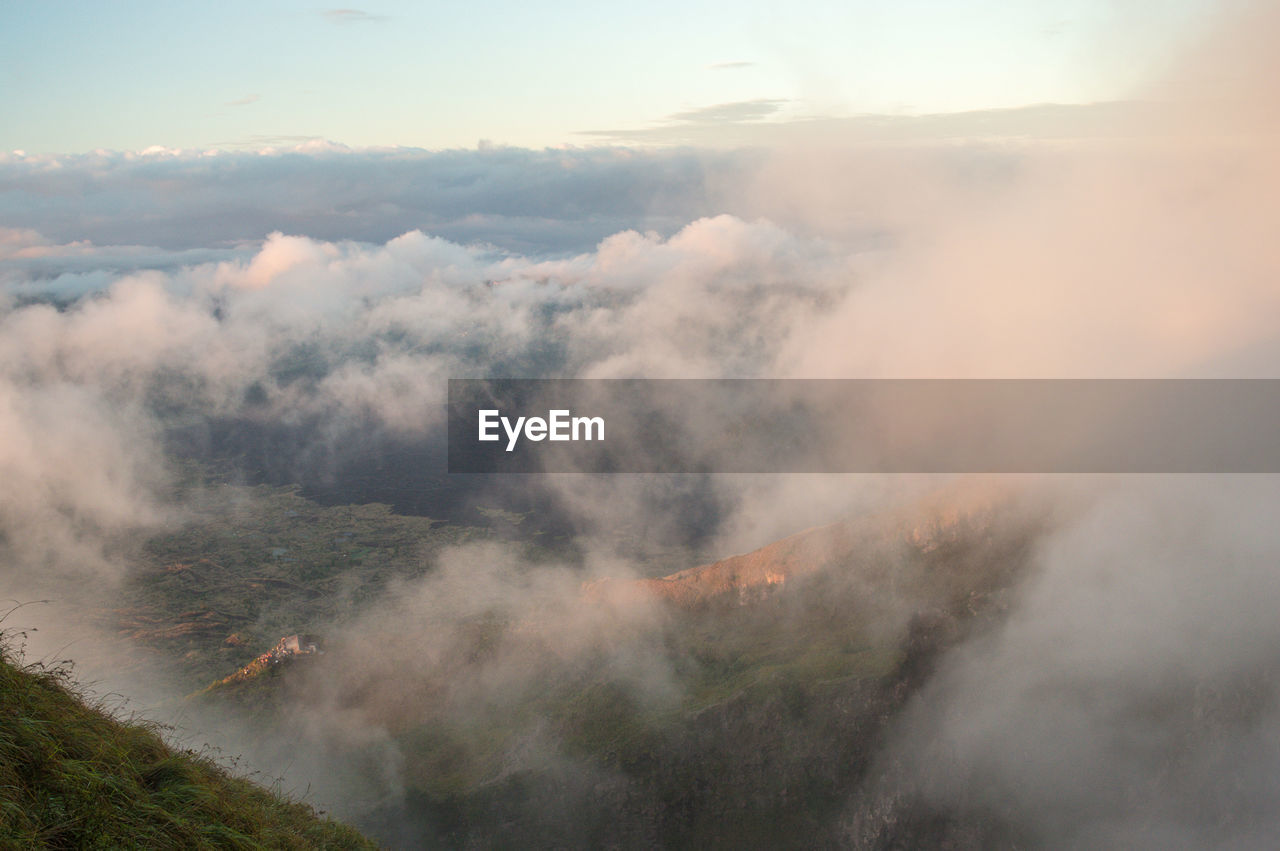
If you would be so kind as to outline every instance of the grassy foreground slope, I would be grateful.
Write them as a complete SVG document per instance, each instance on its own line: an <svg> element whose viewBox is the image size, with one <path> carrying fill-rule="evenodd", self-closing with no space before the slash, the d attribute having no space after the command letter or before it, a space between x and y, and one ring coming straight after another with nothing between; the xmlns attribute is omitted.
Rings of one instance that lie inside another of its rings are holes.
<svg viewBox="0 0 1280 851"><path fill-rule="evenodd" d="M12 652L0 647L0 848L146 847L151 848L374 848L373 844L351 828L319 817L310 806L282 799L244 779L233 777L211 760L193 752L172 750L147 724L124 723L80 699L64 671L17 665Z"/></svg>

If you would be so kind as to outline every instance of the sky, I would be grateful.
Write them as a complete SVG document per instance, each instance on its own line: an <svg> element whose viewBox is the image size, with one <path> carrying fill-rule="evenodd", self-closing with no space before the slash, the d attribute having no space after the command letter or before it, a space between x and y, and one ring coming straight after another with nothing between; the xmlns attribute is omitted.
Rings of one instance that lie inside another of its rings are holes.
<svg viewBox="0 0 1280 851"><path fill-rule="evenodd" d="M908 115L1009 108L1046 103L1080 104L1126 99L1194 34L1215 6L1209 0L1032 2L904 0L895 3L803 0L782 5L749 0L667 0L620 4L523 3L500 0L463 4L386 2L345 9L297 2L10 2L0 7L0 150L52 153L165 148L263 148L323 139L359 147L400 145L431 149L474 148L484 143L536 147L662 140L651 131L674 124L725 125L872 114ZM699 143L715 143L715 133L699 135Z"/></svg>

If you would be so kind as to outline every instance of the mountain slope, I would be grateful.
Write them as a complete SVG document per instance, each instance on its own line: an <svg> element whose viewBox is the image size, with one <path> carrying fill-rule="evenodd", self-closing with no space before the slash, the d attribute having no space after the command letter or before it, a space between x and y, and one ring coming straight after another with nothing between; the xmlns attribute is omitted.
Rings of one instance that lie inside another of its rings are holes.
<svg viewBox="0 0 1280 851"><path fill-rule="evenodd" d="M696 610L711 605L748 603L784 590L784 586L829 571L852 571L879 595L885 594L884 584L894 582L897 593L905 592L901 570L904 561L938 561L925 579L930 591L972 591L980 582L981 565L965 564L963 572L953 568L956 553L1010 525L1009 515L1016 514L1016 522L1026 522L1035 516L1035 507L1016 509L1011 492L967 482L895 510L850 518L799 532L751 551L659 577L620 583L613 581L590 583L585 590L590 597L629 591L662 599L684 609ZM913 588L918 600L923 588Z"/></svg>
<svg viewBox="0 0 1280 851"><path fill-rule="evenodd" d="M361 793L379 805L350 817L393 847L494 847L519 839L527 847L838 847L850 845L852 823L860 834L888 837L882 847L986 847L1005 845L1005 826L995 817L934 813L909 790L882 788L877 760L895 718L929 676L939 653L997 622L1045 524L1042 513L1026 502L965 492L802 532L754 551L659 578L594 582L579 596L567 583L553 596L530 594L531 584L517 583L490 608L424 611L395 601L313 661L207 693L206 699L246 707L266 743L312 726L330 733L304 740L309 751L327 747L332 765L354 765L361 755L342 739L359 726L385 737L399 767L386 794ZM466 594L496 589L458 575ZM445 593L445 586L428 584L417 592L428 600ZM385 759L365 781L371 790L382 781ZM275 701L244 693L252 687L277 695Z"/></svg>

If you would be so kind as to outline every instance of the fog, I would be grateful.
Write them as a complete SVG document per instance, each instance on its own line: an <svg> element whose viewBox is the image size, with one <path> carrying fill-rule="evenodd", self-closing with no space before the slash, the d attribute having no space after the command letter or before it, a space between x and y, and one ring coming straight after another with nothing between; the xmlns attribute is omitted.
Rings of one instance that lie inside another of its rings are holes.
<svg viewBox="0 0 1280 851"><path fill-rule="evenodd" d="M1075 522L1042 540L1034 572L1023 588L1008 620L997 632L953 652L904 717L894 755L906 761L898 767L936 803L1003 815L1030 829L1038 844L1054 847L1262 847L1275 840L1274 782L1280 756L1274 731L1277 706L1276 629L1269 602L1276 590L1279 544L1272 521L1278 495L1273 477L1233 479L1199 477L1118 483Z"/></svg>

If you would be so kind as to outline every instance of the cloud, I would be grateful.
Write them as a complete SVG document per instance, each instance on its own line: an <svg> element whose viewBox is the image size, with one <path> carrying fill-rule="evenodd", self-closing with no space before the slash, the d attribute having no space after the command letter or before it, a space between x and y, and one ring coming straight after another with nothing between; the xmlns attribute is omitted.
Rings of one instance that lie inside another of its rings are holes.
<svg viewBox="0 0 1280 851"><path fill-rule="evenodd" d="M260 100L262 95L253 93L231 101L227 101L224 105L233 107L250 105Z"/></svg>
<svg viewBox="0 0 1280 851"><path fill-rule="evenodd" d="M320 13L332 22L340 24L365 23L379 22L388 20L388 16L370 13L362 10L346 8L324 10Z"/></svg>
<svg viewBox="0 0 1280 851"><path fill-rule="evenodd" d="M956 811L997 811L1040 844L1057 847L1246 847L1269 844L1280 830L1271 807L1280 755L1271 731L1277 722L1276 656L1277 626L1265 602L1280 590L1272 566L1280 553L1280 541L1270 517L1280 499L1276 477L1198 478L1121 484L1077 520L1041 542L1037 567L1006 624L945 659L941 675L921 693L898 734L897 753L931 805Z"/></svg>
<svg viewBox="0 0 1280 851"><path fill-rule="evenodd" d="M714 212L703 187L716 173L737 168L737 156L706 157L690 152L644 153L601 149L533 151L509 148L434 152L394 148L355 151L308 137L258 137L248 141L257 150L242 152L185 151L161 157L109 152L55 157L0 155L0 227L33 229L59 243L87 240L99 245L153 245L169 248L225 247L262 238L274 230L332 240L386 241L416 228L460 242L485 242L517 252L581 252L608 235L632 228L670 233L697 218Z"/></svg>
<svg viewBox="0 0 1280 851"><path fill-rule="evenodd" d="M712 123L757 121L777 112L788 101L777 99L757 99L753 100L719 104L676 113L669 117L668 121L694 123Z"/></svg>
<svg viewBox="0 0 1280 851"><path fill-rule="evenodd" d="M287 135L255 134L232 141L219 141L214 143L214 148L250 148L260 152L266 152L281 148L288 149L298 149L309 143L326 141L321 136L295 134Z"/></svg>
<svg viewBox="0 0 1280 851"><path fill-rule="evenodd" d="M803 114L797 102L765 99L711 106L679 113L649 127L612 130L584 130L578 134L620 143L770 148L808 144L823 138L830 145L971 143L976 142L1004 143L1029 140L1116 139L1140 137L1150 140L1186 131L1178 123L1179 110L1162 100L1085 104L1043 104L1021 107L938 114L868 114L857 115ZM1211 125L1200 128L1201 132L1213 134ZM781 114L786 104L792 104L789 114Z"/></svg>
<svg viewBox="0 0 1280 851"><path fill-rule="evenodd" d="M707 70L736 70L750 67L754 67L757 63L750 61L728 61L724 62L714 63L707 66Z"/></svg>

